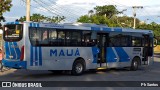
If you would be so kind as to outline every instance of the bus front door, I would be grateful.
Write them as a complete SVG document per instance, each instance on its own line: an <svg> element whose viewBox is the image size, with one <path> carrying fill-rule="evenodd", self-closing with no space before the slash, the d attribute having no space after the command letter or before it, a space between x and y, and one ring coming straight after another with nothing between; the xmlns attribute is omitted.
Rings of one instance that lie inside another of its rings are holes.
<svg viewBox="0 0 160 90"><path fill-rule="evenodd" d="M106 49L108 44L107 43L108 34L106 33L99 33L97 37L97 45L99 49L98 60L98 64L100 64L100 67L105 66L103 65L104 63L106 67Z"/></svg>
<svg viewBox="0 0 160 90"><path fill-rule="evenodd" d="M148 57L153 55L152 52L153 54L153 50L151 49L153 49L150 37L148 36L150 35L142 35L144 36L143 43L143 57L142 61L143 63L141 64L148 65Z"/></svg>

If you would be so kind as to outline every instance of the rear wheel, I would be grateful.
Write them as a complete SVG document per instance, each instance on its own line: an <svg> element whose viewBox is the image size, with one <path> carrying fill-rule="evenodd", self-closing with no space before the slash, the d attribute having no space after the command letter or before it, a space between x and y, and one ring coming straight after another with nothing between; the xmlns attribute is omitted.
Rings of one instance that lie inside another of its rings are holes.
<svg viewBox="0 0 160 90"><path fill-rule="evenodd" d="M73 75L77 75L75 76L83 74L84 70L85 70L85 66L83 60L81 59L77 60L73 63L71 74Z"/></svg>
<svg viewBox="0 0 160 90"><path fill-rule="evenodd" d="M130 70L131 69L133 71L134 71L138 70L139 64L139 58L134 58L132 62Z"/></svg>

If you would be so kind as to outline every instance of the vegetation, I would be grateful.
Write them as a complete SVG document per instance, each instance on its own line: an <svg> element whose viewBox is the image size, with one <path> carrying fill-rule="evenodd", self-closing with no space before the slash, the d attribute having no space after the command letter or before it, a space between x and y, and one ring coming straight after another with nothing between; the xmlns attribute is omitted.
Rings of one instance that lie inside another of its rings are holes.
<svg viewBox="0 0 160 90"><path fill-rule="evenodd" d="M12 6L11 2L13 1L11 0L0 0L0 22L3 21L4 23L5 19L5 16L4 18L3 13L8 12L6 11L10 11L10 9ZM2 27L1 22L0 24L0 30Z"/></svg>
<svg viewBox="0 0 160 90"><path fill-rule="evenodd" d="M119 14L123 14L123 11L119 11L115 8L117 7L113 5L107 5L103 6L97 6L93 9L95 10L89 10L87 15L80 16L77 20L77 22L88 23L104 24L108 25L110 27L117 27L132 28L133 26L133 17L123 16L119 16ZM149 24L146 23L141 21L138 19L136 19L136 29L152 30L154 31L154 36L158 38L158 41L160 41L160 25L154 22L153 22ZM160 45L160 42L159 43Z"/></svg>
<svg viewBox="0 0 160 90"><path fill-rule="evenodd" d="M64 21L65 17L63 16L55 16L49 17L39 14L32 14L30 17L31 21L38 22L44 22L45 21L53 23L61 23L59 22ZM24 21L26 20L26 16L22 16L24 17L20 17L19 21L23 22Z"/></svg>

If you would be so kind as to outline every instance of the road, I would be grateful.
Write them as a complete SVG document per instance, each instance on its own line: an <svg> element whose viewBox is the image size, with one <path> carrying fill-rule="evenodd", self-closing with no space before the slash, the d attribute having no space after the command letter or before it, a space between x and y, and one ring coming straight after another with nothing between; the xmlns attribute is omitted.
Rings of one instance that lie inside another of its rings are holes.
<svg viewBox="0 0 160 90"><path fill-rule="evenodd" d="M155 55L154 62L155 63L151 66L144 67L144 66L139 69L140 70L134 71L130 71L126 69L114 69L103 71L99 71L95 73L93 72L84 72L86 73L80 76L73 76L69 74L65 73L61 74L55 74L48 71L40 71L22 70L18 70L14 69L8 70L4 72L0 72L0 80L3 81L7 80L16 81L160 81L160 55ZM117 88L108 87L106 88L102 88L105 89L114 90ZM55 88L57 89L61 89L68 90L67 88ZM97 90L99 88L93 88L93 90ZM82 89L90 90L91 89L87 89L87 87ZM118 90L123 90L122 88L118 88ZM76 89L77 90L77 88L71 88L74 90ZM138 88L135 90L139 89L143 89L139 87L139 88ZM148 88L143 88L146 90L148 90ZM127 86L125 90L128 90ZM155 89L159 90L156 88L155 88ZM102 89L101 87L100 89Z"/></svg>

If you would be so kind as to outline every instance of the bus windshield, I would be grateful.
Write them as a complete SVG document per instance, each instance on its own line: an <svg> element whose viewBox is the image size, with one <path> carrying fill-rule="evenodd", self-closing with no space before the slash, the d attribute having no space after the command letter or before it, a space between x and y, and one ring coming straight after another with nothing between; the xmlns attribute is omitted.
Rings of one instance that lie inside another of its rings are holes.
<svg viewBox="0 0 160 90"><path fill-rule="evenodd" d="M4 28L3 32L4 30L3 37L6 42L7 41L13 42L14 41L18 41L22 39L22 34L23 28L22 24L15 24L11 25L5 25Z"/></svg>

